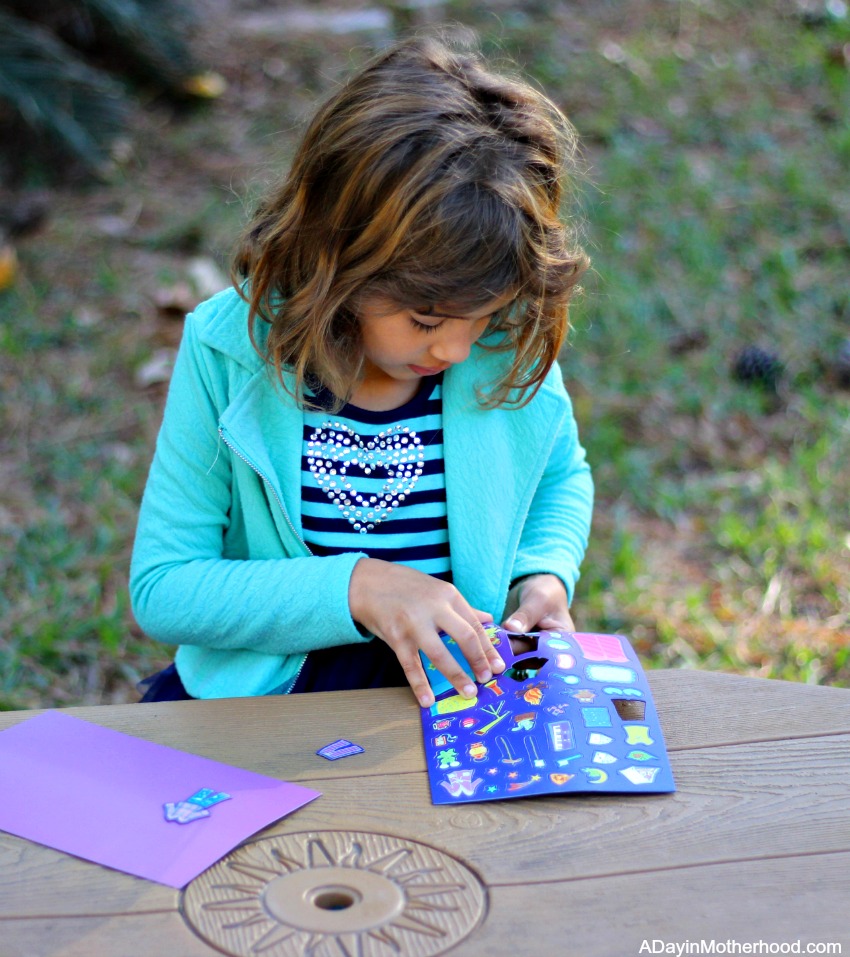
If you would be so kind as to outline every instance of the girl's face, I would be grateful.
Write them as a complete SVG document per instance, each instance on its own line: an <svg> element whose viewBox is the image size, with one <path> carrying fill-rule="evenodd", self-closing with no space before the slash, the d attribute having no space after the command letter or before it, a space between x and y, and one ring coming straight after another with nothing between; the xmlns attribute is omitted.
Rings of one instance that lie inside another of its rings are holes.
<svg viewBox="0 0 850 957"><path fill-rule="evenodd" d="M444 314L437 310L424 314L413 308L402 307L381 297L364 297L357 310L365 356L363 383L376 388L394 383L410 383L413 391L423 377L437 374L466 359L474 343L483 335L493 314L510 302L514 296L508 295L493 300L483 307L459 314Z"/></svg>

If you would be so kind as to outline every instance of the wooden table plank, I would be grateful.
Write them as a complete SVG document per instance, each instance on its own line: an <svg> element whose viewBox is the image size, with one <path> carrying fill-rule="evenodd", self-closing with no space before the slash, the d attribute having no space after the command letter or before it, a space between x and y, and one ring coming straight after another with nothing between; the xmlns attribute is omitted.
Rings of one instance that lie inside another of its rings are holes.
<svg viewBox="0 0 850 957"><path fill-rule="evenodd" d="M551 884L528 883L522 886L500 887L492 889L489 916L482 926L454 950L451 957L514 957L518 954L537 954L547 957L641 957L643 942L656 940L680 944L691 941L792 943L841 943L845 955L850 947L850 919L848 915L848 881L850 854L828 854L806 857L703 866L662 872L616 876Z"/></svg>
<svg viewBox="0 0 850 957"><path fill-rule="evenodd" d="M640 957L644 940L671 943L703 940L780 943L842 943L845 954L850 943L847 912L847 876L850 871L850 854L827 854L805 857L685 868L676 870L547 883L536 881L531 873L523 884L491 889L488 913L482 925L451 951L452 957L515 957L519 954L536 954L542 957ZM3 957L92 957L98 955L145 957L213 957L217 952L195 936L175 912L77 918L62 920L39 918L0 921Z"/></svg>
<svg viewBox="0 0 850 957"><path fill-rule="evenodd" d="M679 791L672 795L570 795L436 807L430 804L426 773L344 776L335 781L312 781L324 795L264 831L263 835L344 828L380 832L421 841L465 860L491 885L521 884L530 879L555 881L782 856L850 850L850 735L677 751L672 758ZM111 873L94 865L21 841L26 851L14 869L0 868L0 916L24 916L47 912L30 890L49 876L51 913L79 914L91 906L92 887L98 888L98 914L163 906L170 891L127 876ZM133 885L142 885L136 900Z"/></svg>
<svg viewBox="0 0 850 957"><path fill-rule="evenodd" d="M357 774L399 773L424 769L419 710L407 689L386 689L378 695L368 691L218 700L213 702L188 702L65 709L68 714L152 741L295 782L337 778L340 768L314 754L319 748L341 736L358 742L367 752L345 761L357 761ZM648 675L669 750L850 732L850 689L831 688L689 670L649 671ZM40 712L0 712L0 731Z"/></svg>

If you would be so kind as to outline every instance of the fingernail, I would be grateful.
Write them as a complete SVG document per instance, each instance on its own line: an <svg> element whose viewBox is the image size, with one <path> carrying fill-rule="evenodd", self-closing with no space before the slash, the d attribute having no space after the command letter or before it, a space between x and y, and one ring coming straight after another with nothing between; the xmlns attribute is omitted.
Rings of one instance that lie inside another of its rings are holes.
<svg viewBox="0 0 850 957"><path fill-rule="evenodd" d="M522 631L522 623L518 619L512 618L507 620L505 624L508 631Z"/></svg>
<svg viewBox="0 0 850 957"><path fill-rule="evenodd" d="M491 662L492 666L494 672L502 672L505 667L505 662L500 658L495 661Z"/></svg>
<svg viewBox="0 0 850 957"><path fill-rule="evenodd" d="M468 684L463 687L461 694L467 698L472 698L477 696L477 687L473 684Z"/></svg>
<svg viewBox="0 0 850 957"><path fill-rule="evenodd" d="M493 676L492 672L488 669L486 669L476 675L477 680L482 683L485 683L491 680Z"/></svg>
<svg viewBox="0 0 850 957"><path fill-rule="evenodd" d="M424 708L430 707L434 703L434 699L428 694L423 694L419 699L420 705Z"/></svg>

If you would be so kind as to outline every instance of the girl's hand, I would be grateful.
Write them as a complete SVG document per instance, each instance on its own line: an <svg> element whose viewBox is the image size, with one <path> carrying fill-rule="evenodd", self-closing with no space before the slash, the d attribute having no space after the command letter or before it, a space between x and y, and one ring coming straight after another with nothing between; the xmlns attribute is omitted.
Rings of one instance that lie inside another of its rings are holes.
<svg viewBox="0 0 850 957"><path fill-rule="evenodd" d="M356 563L349 585L349 607L354 620L388 644L396 655L415 695L421 706L429 707L435 700L422 665L420 649L463 697L474 697L478 690L445 646L437 632L443 631L456 641L477 679L484 683L505 668L504 663L486 635L482 623L492 620L492 616L469 605L454 586L409 567L376 559L364 558Z"/></svg>
<svg viewBox="0 0 850 957"><path fill-rule="evenodd" d="M561 630L573 632L575 627L570 614L566 588L559 577L549 574L537 574L520 579L509 592L506 609L514 609L503 623L502 627L509 631L522 633L543 630Z"/></svg>

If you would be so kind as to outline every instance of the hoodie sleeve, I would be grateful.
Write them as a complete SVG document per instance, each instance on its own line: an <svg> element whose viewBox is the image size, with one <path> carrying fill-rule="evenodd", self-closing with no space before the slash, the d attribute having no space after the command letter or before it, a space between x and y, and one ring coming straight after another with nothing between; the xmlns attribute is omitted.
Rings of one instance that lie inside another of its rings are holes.
<svg viewBox="0 0 850 957"><path fill-rule="evenodd" d="M558 575L564 583L570 603L580 574L579 570L588 544L593 506L594 488L590 467L580 442L571 403L564 387L561 370L556 363L546 383L565 398L566 406L560 428L536 491L523 529L512 573L512 580L534 574L546 573Z"/></svg>
<svg viewBox="0 0 850 957"><path fill-rule="evenodd" d="M141 506L130 571L130 598L138 624L149 636L160 641L223 650L246 649L268 655L302 654L313 649L366 640L350 617L347 588L352 571L362 552L332 557L313 557L293 531L292 541L283 542L271 510L282 507L260 475L254 474L225 447L219 438L219 418L238 379L247 380L249 372L204 344L198 332L215 315L208 303L188 317L171 384L154 457ZM231 555L231 522L251 523L252 555Z"/></svg>

